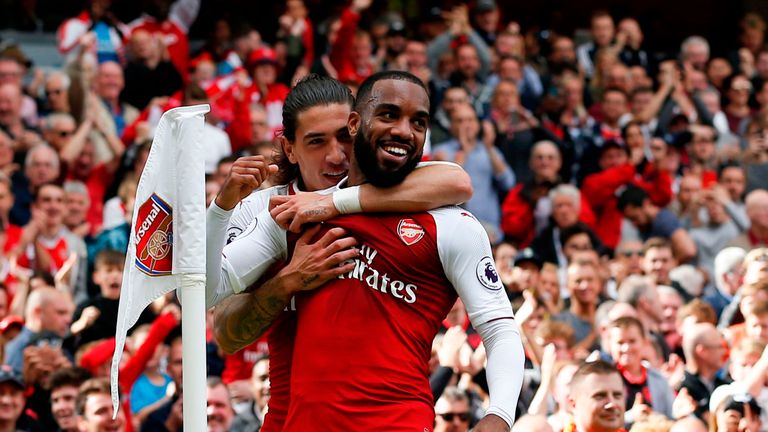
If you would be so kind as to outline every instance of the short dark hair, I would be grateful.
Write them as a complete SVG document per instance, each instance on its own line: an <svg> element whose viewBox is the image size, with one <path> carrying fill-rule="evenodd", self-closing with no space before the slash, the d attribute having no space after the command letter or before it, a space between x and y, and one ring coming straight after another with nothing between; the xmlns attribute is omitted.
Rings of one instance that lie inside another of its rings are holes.
<svg viewBox="0 0 768 432"><path fill-rule="evenodd" d="M623 189L618 198L617 205L618 210L623 212L625 208L631 205L635 207L641 207L646 199L648 199L648 195L645 190L633 184L626 184Z"/></svg>
<svg viewBox="0 0 768 432"><path fill-rule="evenodd" d="M79 389L76 401L76 411L79 415L83 416L85 412L85 407L88 397L93 394L102 394L111 395L110 380L107 378L99 377L101 378L92 378L84 382L79 388Z"/></svg>
<svg viewBox="0 0 768 432"><path fill-rule="evenodd" d="M414 83L423 89L428 96L429 92L423 81L414 75L405 71L391 70L389 71L383 71L375 73L365 79L358 89L356 102L354 107L356 111L360 112L367 103L366 101L370 95L374 86L378 81L387 80L399 80Z"/></svg>
<svg viewBox="0 0 768 432"><path fill-rule="evenodd" d="M91 378L91 374L88 370L78 367L71 367L69 368L59 369L50 376L50 387L51 391L63 387L70 386L78 388L82 385L82 383Z"/></svg>
<svg viewBox="0 0 768 432"><path fill-rule="evenodd" d="M595 374L600 375L608 375L615 374L620 377L621 376L617 368L612 364L602 360L597 360L595 361L586 361L581 363L572 378L569 387L573 388L587 377L587 376Z"/></svg>
<svg viewBox="0 0 768 432"><path fill-rule="evenodd" d="M118 266L122 268L125 262L125 254L121 252L108 249L106 249L99 252L96 256L94 266L95 269L99 269L104 266Z"/></svg>
<svg viewBox="0 0 768 432"><path fill-rule="evenodd" d="M560 238L561 246L564 247L568 240L573 237L580 234L586 234L590 238L590 242L592 242L592 232L586 225L581 222L578 222L572 226L566 228L560 231ZM593 250L596 245L593 244Z"/></svg>
<svg viewBox="0 0 768 432"><path fill-rule="evenodd" d="M651 249L668 249L671 251L673 250L670 241L664 238L660 237L652 237L647 240L643 245L643 255L647 254Z"/></svg>
<svg viewBox="0 0 768 432"><path fill-rule="evenodd" d="M624 100L629 100L629 98L626 92L620 88L619 87L611 86L612 87L607 87L603 92L601 99L602 101L608 93L619 93L626 99Z"/></svg>
<svg viewBox="0 0 768 432"><path fill-rule="evenodd" d="M349 88L336 79L315 74L309 74L298 82L288 94L283 105L282 116L283 129L282 134L288 141L294 141L297 127L299 114L315 106L325 106L333 104L348 104L351 108L354 103L354 98Z"/></svg>
<svg viewBox="0 0 768 432"><path fill-rule="evenodd" d="M293 142L296 138L296 130L298 126L298 118L301 113L316 106L327 106L333 104L347 104L351 109L354 104L354 97L350 89L338 80L328 77L315 74L309 74L298 82L289 92L283 105L282 116L282 136L287 140ZM276 184L286 184L299 177L299 165L290 162L281 145L277 145L273 161L278 167L278 172L273 179Z"/></svg>
<svg viewBox="0 0 768 432"><path fill-rule="evenodd" d="M628 329L634 327L638 329L643 339L646 339L645 329L641 321L635 317L631 317L627 316L618 318L610 323L607 327L609 329L614 328L618 328L623 330Z"/></svg>
<svg viewBox="0 0 768 432"><path fill-rule="evenodd" d="M742 171L746 176L746 173L743 165L741 165L737 160L728 159L730 160L726 160L719 165L717 176L719 180L721 178L725 170L732 168L736 168Z"/></svg>
<svg viewBox="0 0 768 432"><path fill-rule="evenodd" d="M209 99L208 95L203 88L196 84L192 83L187 86L184 90L183 95L183 99L185 103L189 103L191 101L208 101Z"/></svg>

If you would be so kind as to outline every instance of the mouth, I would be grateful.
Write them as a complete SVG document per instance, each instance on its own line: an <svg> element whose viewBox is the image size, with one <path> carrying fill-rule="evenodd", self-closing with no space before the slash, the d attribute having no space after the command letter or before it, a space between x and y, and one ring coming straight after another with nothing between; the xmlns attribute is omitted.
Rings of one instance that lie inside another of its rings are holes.
<svg viewBox="0 0 768 432"><path fill-rule="evenodd" d="M323 173L323 177L327 179L335 185L336 184L341 181L344 177L346 177L348 173L347 169L342 169L344 170L331 171Z"/></svg>
<svg viewBox="0 0 768 432"><path fill-rule="evenodd" d="M376 150L380 161L387 165L399 165L405 162L412 153L413 151L413 147L407 144L390 141L379 143Z"/></svg>

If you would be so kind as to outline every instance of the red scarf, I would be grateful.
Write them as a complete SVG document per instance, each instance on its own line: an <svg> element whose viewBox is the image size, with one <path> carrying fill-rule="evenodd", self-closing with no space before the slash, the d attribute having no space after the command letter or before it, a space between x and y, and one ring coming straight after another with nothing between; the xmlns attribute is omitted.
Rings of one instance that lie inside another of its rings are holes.
<svg viewBox="0 0 768 432"><path fill-rule="evenodd" d="M630 373L623 367L620 364L616 363L616 366L619 371L624 379L626 381L630 384L637 386L642 386L642 393L643 399L646 405L651 405L652 401L651 395L647 383L647 370L645 367L641 367L641 377L636 377Z"/></svg>

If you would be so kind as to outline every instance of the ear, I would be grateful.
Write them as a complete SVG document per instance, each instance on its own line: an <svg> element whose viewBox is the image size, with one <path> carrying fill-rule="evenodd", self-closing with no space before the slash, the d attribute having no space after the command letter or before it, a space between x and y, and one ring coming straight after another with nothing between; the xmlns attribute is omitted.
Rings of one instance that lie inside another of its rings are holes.
<svg viewBox="0 0 768 432"><path fill-rule="evenodd" d="M572 390L567 397L567 399L568 411L572 413L575 412L576 404L576 403Z"/></svg>
<svg viewBox="0 0 768 432"><path fill-rule="evenodd" d="M294 144L287 139L283 136L279 136L278 138L283 151L288 159L290 163L295 164L299 163L294 152Z"/></svg>
<svg viewBox="0 0 768 432"><path fill-rule="evenodd" d="M352 137L355 137L359 131L361 123L361 117L359 113L355 111L351 111L348 120L348 126L349 132Z"/></svg>

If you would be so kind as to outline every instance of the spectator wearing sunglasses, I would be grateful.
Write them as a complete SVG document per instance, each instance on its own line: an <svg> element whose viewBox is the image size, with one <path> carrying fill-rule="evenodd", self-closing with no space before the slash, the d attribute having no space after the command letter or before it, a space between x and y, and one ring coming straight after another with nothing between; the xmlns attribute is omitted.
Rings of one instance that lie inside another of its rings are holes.
<svg viewBox="0 0 768 432"><path fill-rule="evenodd" d="M469 397L456 387L448 387L437 401L435 405L436 419L436 425L433 432L465 432L469 431L471 416Z"/></svg>

